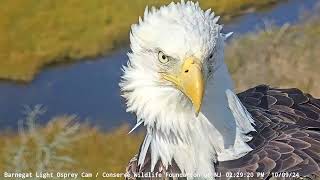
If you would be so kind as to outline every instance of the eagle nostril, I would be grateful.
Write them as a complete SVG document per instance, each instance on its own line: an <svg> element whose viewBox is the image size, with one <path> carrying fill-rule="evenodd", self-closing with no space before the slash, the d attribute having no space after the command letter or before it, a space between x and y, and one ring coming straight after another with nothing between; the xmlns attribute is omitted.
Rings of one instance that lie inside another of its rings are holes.
<svg viewBox="0 0 320 180"><path fill-rule="evenodd" d="M189 71L188 69L183 72L187 73L189 72Z"/></svg>

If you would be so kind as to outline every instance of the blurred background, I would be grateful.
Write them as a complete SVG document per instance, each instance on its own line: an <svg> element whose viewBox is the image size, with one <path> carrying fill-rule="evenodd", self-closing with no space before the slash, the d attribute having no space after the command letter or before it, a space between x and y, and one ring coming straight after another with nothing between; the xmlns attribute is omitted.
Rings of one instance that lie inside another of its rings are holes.
<svg viewBox="0 0 320 180"><path fill-rule="evenodd" d="M121 1L105 0L80 1L76 0L0 0L0 148L0 172L9 171L23 172L28 171L60 171L116 172L123 172L128 161L136 153L143 138L143 130L127 135L128 131L135 123L135 116L126 112L125 101L120 97L119 82L121 74L121 66L127 62L126 54L129 49L128 36L131 24L136 23L139 16L142 16L146 5L159 7L172 1L167 0L125 0ZM225 51L226 61L232 74L238 92L259 84L267 84L277 87L297 87L316 97L320 97L320 0L200 0L200 5L205 9L211 8L216 14L221 16L220 23L224 24L224 32L234 32L232 38L227 42Z"/></svg>

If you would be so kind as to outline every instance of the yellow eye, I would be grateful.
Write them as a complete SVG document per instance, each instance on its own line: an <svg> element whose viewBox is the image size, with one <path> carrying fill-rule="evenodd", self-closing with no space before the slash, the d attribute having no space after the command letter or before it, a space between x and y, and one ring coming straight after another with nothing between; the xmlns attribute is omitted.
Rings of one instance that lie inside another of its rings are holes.
<svg viewBox="0 0 320 180"><path fill-rule="evenodd" d="M158 60L162 63L167 63L169 60L168 56L166 56L161 50L158 54Z"/></svg>

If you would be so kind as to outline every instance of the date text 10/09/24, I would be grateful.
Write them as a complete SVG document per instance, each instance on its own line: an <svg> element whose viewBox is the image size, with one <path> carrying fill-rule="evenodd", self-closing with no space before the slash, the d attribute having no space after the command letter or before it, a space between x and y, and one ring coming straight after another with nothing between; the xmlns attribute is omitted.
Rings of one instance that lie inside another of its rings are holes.
<svg viewBox="0 0 320 180"><path fill-rule="evenodd" d="M236 177L240 178L245 177L251 178L250 177L263 177L271 175L273 177L290 178L296 178L300 177L298 172L271 172L271 174L269 174L262 172L226 172L225 175L227 177Z"/></svg>

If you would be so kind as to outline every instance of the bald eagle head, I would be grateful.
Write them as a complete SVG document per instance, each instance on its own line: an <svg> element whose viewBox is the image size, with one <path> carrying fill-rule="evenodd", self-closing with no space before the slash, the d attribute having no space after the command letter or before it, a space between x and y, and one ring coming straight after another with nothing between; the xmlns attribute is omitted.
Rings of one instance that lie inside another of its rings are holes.
<svg viewBox="0 0 320 180"><path fill-rule="evenodd" d="M197 3L190 2L182 3L172 3L159 9L151 8L151 10L146 9L143 20L139 17L139 23L132 25L130 37L131 51L128 55L129 59L127 65L123 67L123 73L120 85L122 92L127 104L127 111L137 114L137 124L133 129L143 123L147 130L144 141L140 149L138 162L141 166L150 148L151 154L151 171L155 166L159 158L166 168L171 163L173 158L183 173L187 172L204 174L213 173L212 162L218 160L230 160L238 158L252 150L246 143L252 138L246 134L255 129L250 124L254 121L233 92L233 83L224 60L224 41L231 34L225 35L221 33L222 26L217 23L218 19L211 10L203 11Z"/></svg>
<svg viewBox="0 0 320 180"><path fill-rule="evenodd" d="M127 111L136 113L138 122L144 122L145 126L154 128L166 133L175 132L179 130L188 130L187 124L198 116L204 101L207 88L210 81L214 81L215 73L219 67L223 64L223 52L225 35L221 33L222 26L216 23L220 17L215 17L214 13L209 10L204 11L200 8L198 3L188 2L176 3L172 3L159 9L153 8L145 10L143 20L139 17L139 23L132 25L130 34L131 50L128 54L129 60L126 66L122 68L124 72L120 85L123 96L126 100L127 104Z"/></svg>

